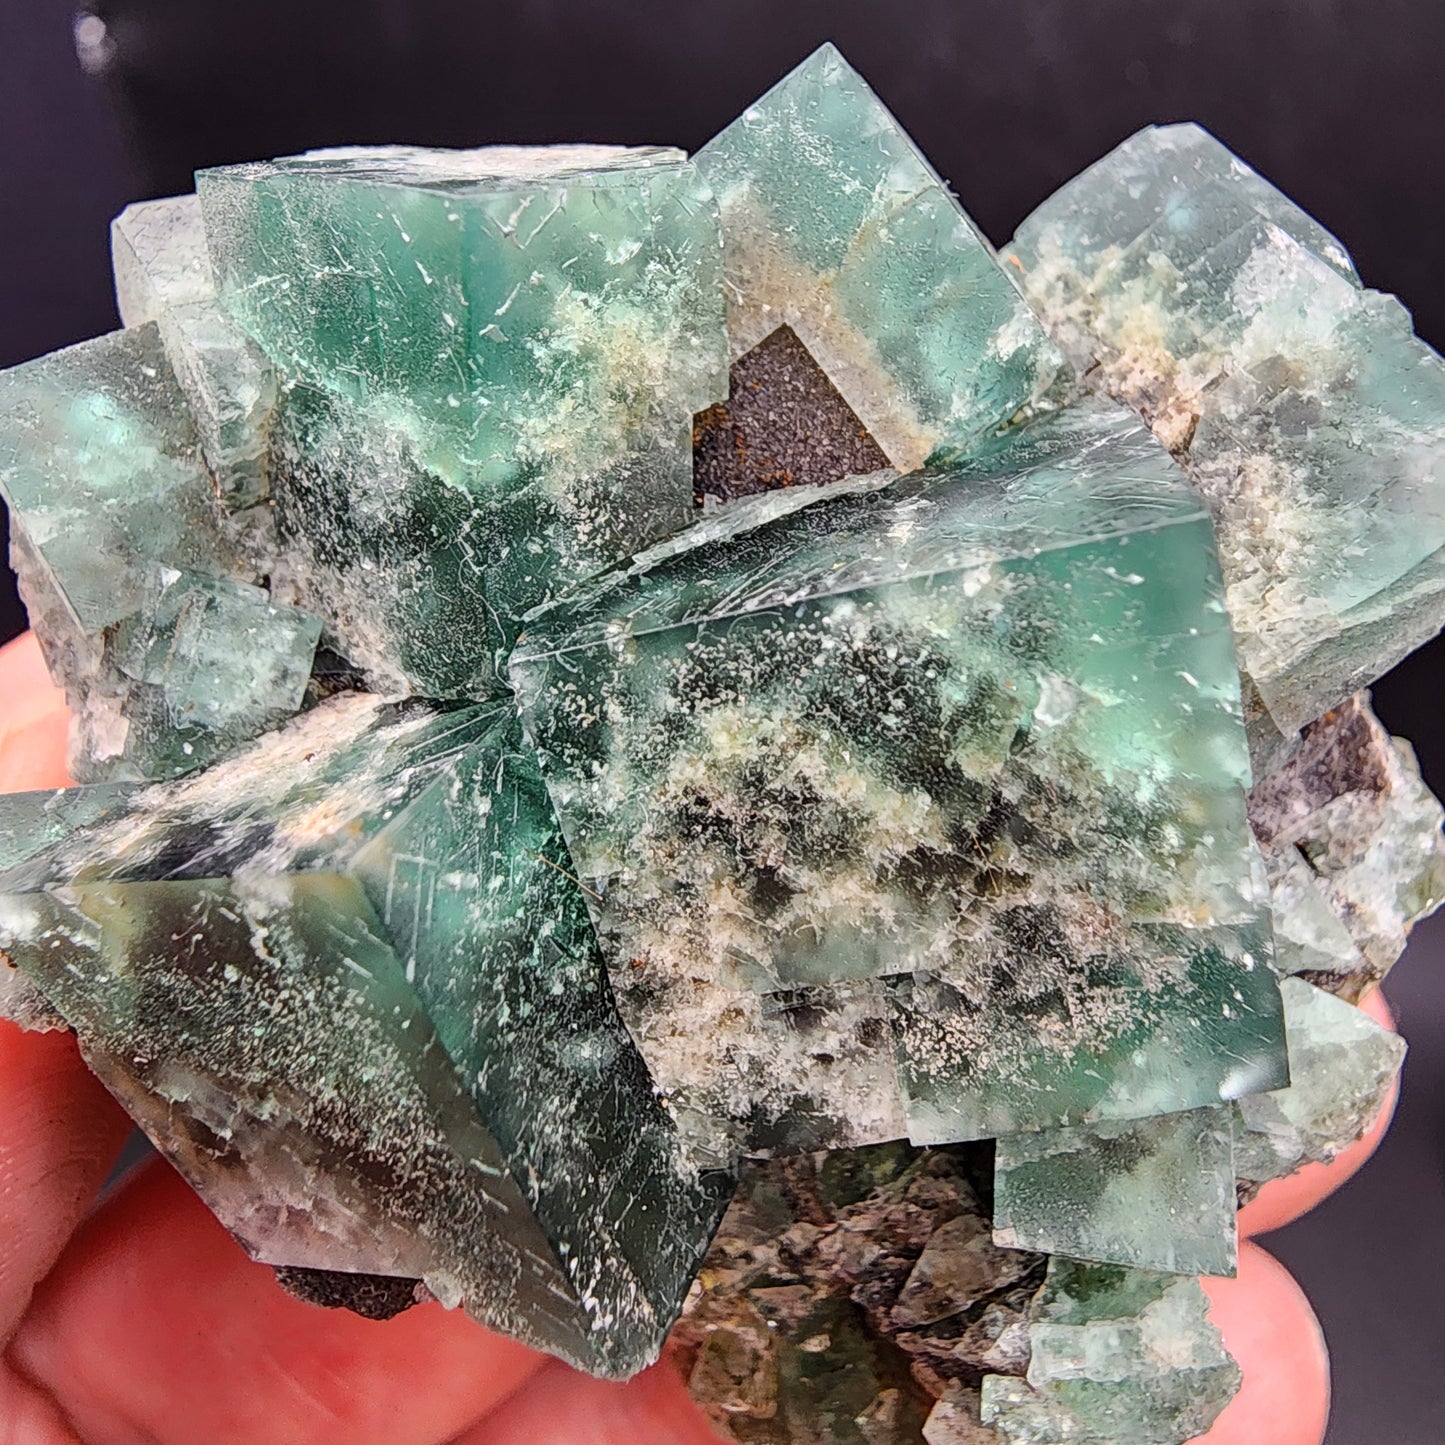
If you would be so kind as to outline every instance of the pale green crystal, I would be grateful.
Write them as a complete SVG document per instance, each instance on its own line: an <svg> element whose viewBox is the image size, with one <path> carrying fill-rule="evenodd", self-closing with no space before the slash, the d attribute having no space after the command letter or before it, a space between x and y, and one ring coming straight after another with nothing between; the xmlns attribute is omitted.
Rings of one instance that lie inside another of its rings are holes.
<svg viewBox="0 0 1445 1445"><path fill-rule="evenodd" d="M1292 1173L1307 1163L1330 1161L1364 1134L1378 1116L1406 1053L1405 1041L1357 1007L1299 979L1287 978L1281 984L1290 1062L1290 1087L1238 1101L1235 1105L1235 1169L1248 1185L1257 1185Z"/></svg>
<svg viewBox="0 0 1445 1445"><path fill-rule="evenodd" d="M725 242L729 338L736 358L783 324L792 327L896 468L910 471L935 453L953 453L997 427L1047 386L1057 368L1058 356L983 238L921 152L864 81L831 44L823 46L699 152L695 164L719 197Z"/></svg>
<svg viewBox="0 0 1445 1445"><path fill-rule="evenodd" d="M1000 1245L1186 1275L1233 1275L1236 1261L1235 1170L1231 1145L1231 1116L1226 1108L1207 1108L1146 1119L1006 1136L996 1142L994 1238ZM1291 1077L1296 1059L1290 1034Z"/></svg>
<svg viewBox="0 0 1445 1445"><path fill-rule="evenodd" d="M65 688L74 714L70 758L71 773L86 781L170 776L201 767L300 707L320 629L319 621L291 608L277 607L252 582L265 563L244 553L242 533L221 510L157 326L149 325L89 341L0 375L0 488L12 510L12 556L52 674Z"/></svg>
<svg viewBox="0 0 1445 1445"><path fill-rule="evenodd" d="M1197 1280L1055 1258L1050 1261L1047 1281L1033 1305L1029 1330L1031 1356L1027 1380L993 1375L983 1381L982 1416L1009 1445L1175 1445L1205 1433L1238 1389L1241 1375L1208 1317L1207 1300Z"/></svg>
<svg viewBox="0 0 1445 1445"><path fill-rule="evenodd" d="M267 493L266 456L268 423L277 399L276 377L263 354L219 305L197 196L187 195L129 205L112 223L112 252L118 306L123 323L130 328L155 322L198 432L201 450L227 507L238 511L263 499Z"/></svg>
<svg viewBox="0 0 1445 1445"><path fill-rule="evenodd" d="M1146 129L1064 187L1023 223L1006 257L1020 272L1026 293L1087 383L1137 406L1183 462L1214 512L1243 666L1281 733L1291 734L1436 633L1445 617L1445 486L1440 459L1445 438L1445 364L1412 333L1409 315L1393 298L1363 290L1338 242L1196 125Z"/></svg>
<svg viewBox="0 0 1445 1445"><path fill-rule="evenodd" d="M715 524L535 618L513 657L512 676L606 951L621 1010L671 1107L701 1139L792 1148L910 1136L932 1142L1195 1107L1284 1082L1282 1034L1263 912L1264 886L1241 803L1247 768L1233 651L1206 517L1167 457L1127 412L1095 405L1046 419L951 468L837 494L779 517L777 504Z"/></svg>
<svg viewBox="0 0 1445 1445"><path fill-rule="evenodd" d="M79 1034L93 1066L250 1251L271 1264L419 1277L441 1299L597 1372L629 1374L656 1356L726 1198L727 1181L700 1175L681 1149L615 1012L542 784L506 705L450 710L352 695L330 701L193 780L100 798L100 817L0 874L0 947ZM22 826L38 813L23 797L17 806Z"/></svg>
<svg viewBox="0 0 1445 1445"><path fill-rule="evenodd" d="M267 354L286 383L272 466L283 574L302 603L325 617L340 650L384 684L446 696L497 690L496 659L524 609L679 528L692 512L691 416L727 394L720 231L713 197L681 151L582 146L436 151L391 147L346 149L200 173L197 190L223 301Z"/></svg>

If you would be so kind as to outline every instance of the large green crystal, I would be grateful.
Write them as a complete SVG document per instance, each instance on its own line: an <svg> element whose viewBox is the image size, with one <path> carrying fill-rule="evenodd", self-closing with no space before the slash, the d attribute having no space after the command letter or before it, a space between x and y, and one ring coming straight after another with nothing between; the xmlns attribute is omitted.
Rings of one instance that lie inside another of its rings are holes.
<svg viewBox="0 0 1445 1445"><path fill-rule="evenodd" d="M1145 129L1063 188L1023 223L1009 251L1028 295L1089 384L1136 405L1186 465L1216 517L1243 666L1280 731L1292 733L1374 678L1438 630L1445 615L1445 480L1439 459L1445 435L1445 363L1412 334L1409 315L1395 299L1363 289L1338 241L1195 125Z"/></svg>
<svg viewBox="0 0 1445 1445"><path fill-rule="evenodd" d="M832 45L824 45L697 154L697 167L719 197L725 242L729 337L734 356L741 356L785 324L800 338L895 467L910 471L935 453L953 453L996 428L1046 387L1058 365L1057 353L982 237L930 164L864 81Z"/></svg>
<svg viewBox="0 0 1445 1445"><path fill-rule="evenodd" d="M782 502L721 521L535 619L513 658L513 679L606 949L622 1012L673 1110L705 1139L801 1147L911 1136L925 1143L1197 1106L1284 1083L1280 1009L1263 918L1264 888L1241 802L1247 767L1234 659L1207 519L1163 451L1124 411L1096 405L1047 419L951 468L814 502L749 529Z"/></svg>
<svg viewBox="0 0 1445 1445"><path fill-rule="evenodd" d="M270 1264L420 1277L436 1295L596 1371L628 1373L655 1357L727 1195L726 1180L699 1176L654 1098L646 1071L616 1017L587 919L539 777L506 706L448 710L354 696L335 699L194 780L100 798L101 817L0 874L4 951L78 1034L93 1065L246 1246ZM34 805L20 799L21 819L41 846L55 830L33 827Z"/></svg>
<svg viewBox="0 0 1445 1445"><path fill-rule="evenodd" d="M691 513L691 416L727 394L719 219L709 191L680 151L583 146L450 152L389 147L321 152L275 162L201 172L197 188L222 300L272 360L286 383L272 476L285 577L334 630L341 650L384 682L446 696L496 690L496 660L525 608L680 527Z"/></svg>

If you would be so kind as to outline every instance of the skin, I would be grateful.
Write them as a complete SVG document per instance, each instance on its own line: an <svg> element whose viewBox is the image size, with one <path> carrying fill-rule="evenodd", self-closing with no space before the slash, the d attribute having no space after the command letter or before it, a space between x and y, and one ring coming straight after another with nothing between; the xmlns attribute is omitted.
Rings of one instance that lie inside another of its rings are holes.
<svg viewBox="0 0 1445 1445"><path fill-rule="evenodd" d="M384 1324L306 1305L283 1293L268 1268L250 1261L184 1183L163 1163L153 1160L97 1204L97 1194L130 1128L124 1114L84 1067L68 1034L29 1035L0 1020L0 1341L0 1445L192 1445L197 1439L296 1445L700 1445L716 1440L666 1362L623 1385L598 1382L488 1333L464 1317L427 1304ZM1245 1243L1236 1280L1206 1280L1214 1318L1244 1373L1244 1388L1199 1445L1321 1445L1328 1409L1328 1361L1318 1324L1294 1280L1258 1245ZM64 786L65 701L49 682L31 636L0 649L0 791ZM1370 1134L1330 1166L1314 1166L1269 1186L1241 1217L1242 1233L1257 1234L1299 1216L1341 1185L1368 1160L1388 1124L1393 1099ZM1370 1011L1390 1023L1382 999Z"/></svg>

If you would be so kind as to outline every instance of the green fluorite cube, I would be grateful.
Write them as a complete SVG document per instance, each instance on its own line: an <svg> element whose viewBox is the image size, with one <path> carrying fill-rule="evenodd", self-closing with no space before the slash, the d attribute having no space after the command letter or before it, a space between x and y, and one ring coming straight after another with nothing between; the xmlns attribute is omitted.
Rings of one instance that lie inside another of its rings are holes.
<svg viewBox="0 0 1445 1445"><path fill-rule="evenodd" d="M1283 1036L1265 913L1266 891L1242 804L1248 771L1234 657L1208 519L1167 456L1125 411L1096 404L1048 418L980 450L971 460L906 479L737 509L535 618L513 657L512 677L600 933L623 1014L673 1111L713 1145L814 1147L909 1136L930 1143L1200 1106L1284 1083Z"/></svg>
<svg viewBox="0 0 1445 1445"><path fill-rule="evenodd" d="M1045 1285L1032 1305L1029 1330L1031 1357L1026 1380L994 1375L983 1380L982 1417L1008 1445L1177 1445L1207 1431L1240 1386L1240 1373L1208 1316L1208 1301L1197 1280L1053 1258Z"/></svg>
<svg viewBox="0 0 1445 1445"><path fill-rule="evenodd" d="M151 566L160 565L223 577L241 569L235 549L225 535L208 474L199 457L195 430L154 324L89 340L0 374L0 492L80 630L94 635L138 612Z"/></svg>
<svg viewBox="0 0 1445 1445"><path fill-rule="evenodd" d="M223 301L272 360L286 384L273 465L283 575L294 582L299 600L325 617L342 651L383 683L441 696L497 691L496 656L526 608L677 529L691 516L691 416L727 395L720 228L713 197L683 153L670 149L581 146L438 151L390 147L333 151L200 173L197 189Z"/></svg>
<svg viewBox="0 0 1445 1445"><path fill-rule="evenodd" d="M1235 1172L1253 1186L1293 1173L1308 1162L1328 1162L1365 1133L1379 1115L1406 1054L1406 1041L1357 1007L1296 977L1281 981L1292 1079L1288 1088L1241 1100L1234 1106Z"/></svg>
<svg viewBox="0 0 1445 1445"><path fill-rule="evenodd" d="M277 607L251 581L265 562L245 554L242 534L221 508L158 326L149 324L81 344L0 375L0 487L13 511L12 555L53 676L65 687L73 712L71 772L87 781L173 776L197 768L285 718L301 705L321 622L293 608Z"/></svg>
<svg viewBox="0 0 1445 1445"><path fill-rule="evenodd" d="M722 212L732 353L741 356L783 324L792 327L896 468L910 471L935 453L951 453L997 427L1045 387L1056 371L1058 355L983 238L921 152L865 82L832 45L824 45L698 153L696 165L717 194Z"/></svg>
<svg viewBox="0 0 1445 1445"><path fill-rule="evenodd" d="M1109 391L1146 412L1161 438L1182 457L1215 514L1243 667L1280 732L1291 734L1382 672L1437 631L1445 617L1445 363L1413 334L1408 313L1392 298L1363 289L1342 247L1313 220L1195 125L1145 129L1060 190L1025 220L1009 250L1029 297L1091 387Z"/></svg>
<svg viewBox="0 0 1445 1445"><path fill-rule="evenodd" d="M726 1177L699 1174L658 1103L611 1000L592 933L541 782L507 706L448 709L352 695L332 700L196 778L132 793L107 791L80 829L56 844L47 811L20 799L11 834L31 828L31 848L12 839L0 889L5 951L49 1004L75 1028L95 1067L243 1244L269 1264L417 1277L444 1300L598 1373L631 1373L656 1356L730 1190Z"/></svg>
<svg viewBox="0 0 1445 1445"><path fill-rule="evenodd" d="M266 429L278 395L274 373L266 358L218 302L198 199L194 194L129 205L112 223L112 251L117 299L122 320L128 328L155 322L199 434L201 449L227 507L240 510L261 500L266 495Z"/></svg>
<svg viewBox="0 0 1445 1445"><path fill-rule="evenodd" d="M1236 1200L1230 1111L1217 1106L1145 1119L1005 1136L997 1141L994 1204L994 1241L1004 1246L1184 1275L1233 1275L1236 1262Z"/></svg>

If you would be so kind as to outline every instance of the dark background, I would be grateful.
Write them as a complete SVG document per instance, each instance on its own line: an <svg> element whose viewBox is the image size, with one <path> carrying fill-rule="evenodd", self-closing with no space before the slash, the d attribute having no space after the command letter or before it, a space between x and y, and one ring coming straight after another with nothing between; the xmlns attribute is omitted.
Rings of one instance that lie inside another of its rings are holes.
<svg viewBox="0 0 1445 1445"><path fill-rule="evenodd" d="M1144 123L1187 118L1202 122L1340 235L1369 284L1401 294L1431 344L1445 345L1445 193L1440 156L1445 153L1445 10L1431 0L847 0L737 0L721 5L675 0L283 0L92 0L90 20L62 0L0 0L0 367L114 327L106 222L128 200L189 190L194 167L346 142L673 142L694 150L822 39L833 38L872 82L998 243L1055 186ZM1309 1219L1268 1241L1304 1285L1321 1315L1335 1360L1336 1401L1329 1445L1441 1445L1445 1302L1445 920L1423 926L1388 989L1412 1045L1399 1121L1372 1168ZM1392 730L1415 739L1428 781L1445 792L1445 728L1435 715L1445 646L1436 642L1376 686L1377 709ZM13 592L0 585L0 640L24 626Z"/></svg>

